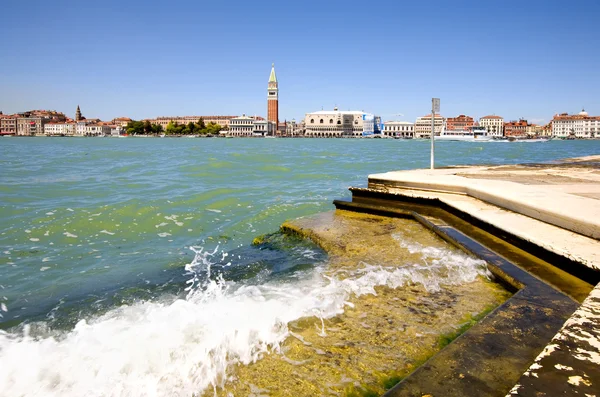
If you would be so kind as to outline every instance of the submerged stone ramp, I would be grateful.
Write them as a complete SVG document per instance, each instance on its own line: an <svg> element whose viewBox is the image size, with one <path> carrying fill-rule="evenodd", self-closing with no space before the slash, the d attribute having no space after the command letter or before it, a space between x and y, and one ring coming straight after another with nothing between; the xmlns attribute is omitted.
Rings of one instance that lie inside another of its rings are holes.
<svg viewBox="0 0 600 397"><path fill-rule="evenodd" d="M381 213L389 202L389 208L417 204L443 209L529 252L541 255L545 260L594 285L600 281L600 156L591 156L584 158L567 160L550 164L533 164L485 167L459 167L434 170L401 171L370 175L367 189L352 188L353 198L352 203L335 202L338 208L356 206L368 211ZM583 300L583 303L562 326L559 331L539 354L510 390L505 391L509 396L600 395L600 284ZM391 395L423 395L425 389L413 388L409 376ZM451 377L445 377L449 382L440 386L435 395L453 395L452 388L456 381ZM459 348L462 339L467 340L469 333L446 349ZM496 393L477 393L475 387L469 395L505 395ZM532 302L525 302L525 306L535 311L540 307ZM443 372L432 372L430 377L443 376ZM486 391L484 383L479 384L480 392Z"/></svg>

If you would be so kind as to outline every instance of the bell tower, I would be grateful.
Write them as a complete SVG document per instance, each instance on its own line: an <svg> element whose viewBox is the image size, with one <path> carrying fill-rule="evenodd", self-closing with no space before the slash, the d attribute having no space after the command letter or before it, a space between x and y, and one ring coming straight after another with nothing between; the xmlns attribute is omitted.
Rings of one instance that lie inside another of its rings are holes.
<svg viewBox="0 0 600 397"><path fill-rule="evenodd" d="M75 119L76 122L81 120L82 118L82 117L79 105L78 105L76 110Z"/></svg>
<svg viewBox="0 0 600 397"><path fill-rule="evenodd" d="M268 84L268 105L267 120L275 123L275 131L278 127L278 85L273 62Z"/></svg>

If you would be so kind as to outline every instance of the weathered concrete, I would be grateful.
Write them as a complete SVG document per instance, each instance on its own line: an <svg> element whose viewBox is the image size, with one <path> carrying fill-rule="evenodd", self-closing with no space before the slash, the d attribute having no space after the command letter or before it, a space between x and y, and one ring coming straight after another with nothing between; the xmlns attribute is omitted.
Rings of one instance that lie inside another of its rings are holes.
<svg viewBox="0 0 600 397"><path fill-rule="evenodd" d="M460 193L517 213L596 239L600 239L600 170L587 158L587 167L575 167L573 162L549 165L475 167L426 170L400 171L369 175L369 188L390 191L397 189L408 189L435 192Z"/></svg>
<svg viewBox="0 0 600 397"><path fill-rule="evenodd" d="M499 396L513 384L520 374L519 370L525 369L532 359L532 353L542 348L564 321L578 307L574 301L458 231L451 226L434 224L438 220L424 219L416 215L423 223L429 223L432 230L453 243L487 261L492 272L501 280L519 290L509 301L496 310L387 393L386 397L415 396L429 395L434 396Z"/></svg>
<svg viewBox="0 0 600 397"><path fill-rule="evenodd" d="M393 172L369 176L369 191L386 194L390 200L424 200L451 208L493 228L581 265L593 272L600 271L600 177L600 156L591 156L584 159L574 159L554 164L537 164L514 166L458 168ZM600 283L554 337L510 392L510 396L600 395L600 287ZM396 395L421 395L422 389L414 387L410 393ZM524 306L537 310L535 306L526 301ZM448 391L455 383L447 383Z"/></svg>

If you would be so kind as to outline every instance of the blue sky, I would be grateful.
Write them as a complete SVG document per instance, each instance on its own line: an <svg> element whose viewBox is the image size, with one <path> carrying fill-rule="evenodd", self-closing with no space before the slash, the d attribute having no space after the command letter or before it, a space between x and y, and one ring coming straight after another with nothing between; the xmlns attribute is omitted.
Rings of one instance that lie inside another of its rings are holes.
<svg viewBox="0 0 600 397"><path fill-rule="evenodd" d="M157 1L135 0L107 1L39 1L3 0L0 23L0 110L6 114L31 109L55 109L73 116L78 103L86 117L109 119L123 115L137 119L168 115L241 114L266 115L266 87L272 61L275 65L280 86L280 119L302 118L306 112L334 108L361 110L381 115L386 119L413 120L429 111L431 97L440 97L443 116L499 114L507 119L525 118L537 123L550 120L555 112L579 112L583 106L591 114L600 116L600 1L509 0L501 1L284 1Z"/></svg>

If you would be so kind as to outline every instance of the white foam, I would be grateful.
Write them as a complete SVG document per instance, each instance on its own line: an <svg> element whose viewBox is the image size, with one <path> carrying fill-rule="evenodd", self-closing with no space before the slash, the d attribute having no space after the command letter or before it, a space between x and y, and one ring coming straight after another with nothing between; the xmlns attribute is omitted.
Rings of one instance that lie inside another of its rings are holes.
<svg viewBox="0 0 600 397"><path fill-rule="evenodd" d="M375 293L374 286L385 285L394 288L410 283L420 283L430 290L439 289L441 285L468 282L486 271L481 262L462 255L440 251L444 257L432 258L429 265L408 265L398 268L388 268L367 264L356 270L340 270L332 275L326 275L325 270L317 267L295 278L293 282L271 282L255 285L224 281L221 276L210 280L212 258L219 259L219 254L196 249L194 261L185 267L192 277L188 282L186 299L140 303L115 309L97 318L79 321L72 331L61 333L48 331L43 335L30 335L28 325L20 335L0 331L0 390L7 395L82 396L190 396L221 385L227 381L227 369L238 364L249 364L270 353L281 353L280 344L291 334L287 326L290 321L309 316L329 318L342 313L351 296ZM321 321L318 328L323 337L327 337Z"/></svg>
<svg viewBox="0 0 600 397"><path fill-rule="evenodd" d="M110 232L106 230L103 230L99 232L102 233L110 235L114 235L115 234L114 232Z"/></svg>
<svg viewBox="0 0 600 397"><path fill-rule="evenodd" d="M78 236L69 232L64 232L63 235L65 235L67 237L73 238L77 238Z"/></svg>
<svg viewBox="0 0 600 397"><path fill-rule="evenodd" d="M207 208L206 211L209 211L217 213L221 213L222 211L217 209L213 209Z"/></svg>
<svg viewBox="0 0 600 397"><path fill-rule="evenodd" d="M178 215L173 215L169 216L166 216L164 217L165 219L173 221L177 226L183 226L183 222L177 221Z"/></svg>
<svg viewBox="0 0 600 397"><path fill-rule="evenodd" d="M33 242L37 242L41 239L37 238L30 238L29 240Z"/></svg>
<svg viewBox="0 0 600 397"><path fill-rule="evenodd" d="M170 235L172 234L165 232L161 233L158 233L158 236L163 237L163 238L168 236L172 236Z"/></svg>
<svg viewBox="0 0 600 397"><path fill-rule="evenodd" d="M51 268L52 267L45 266L43 267L41 267L40 270L42 272L47 270Z"/></svg>

